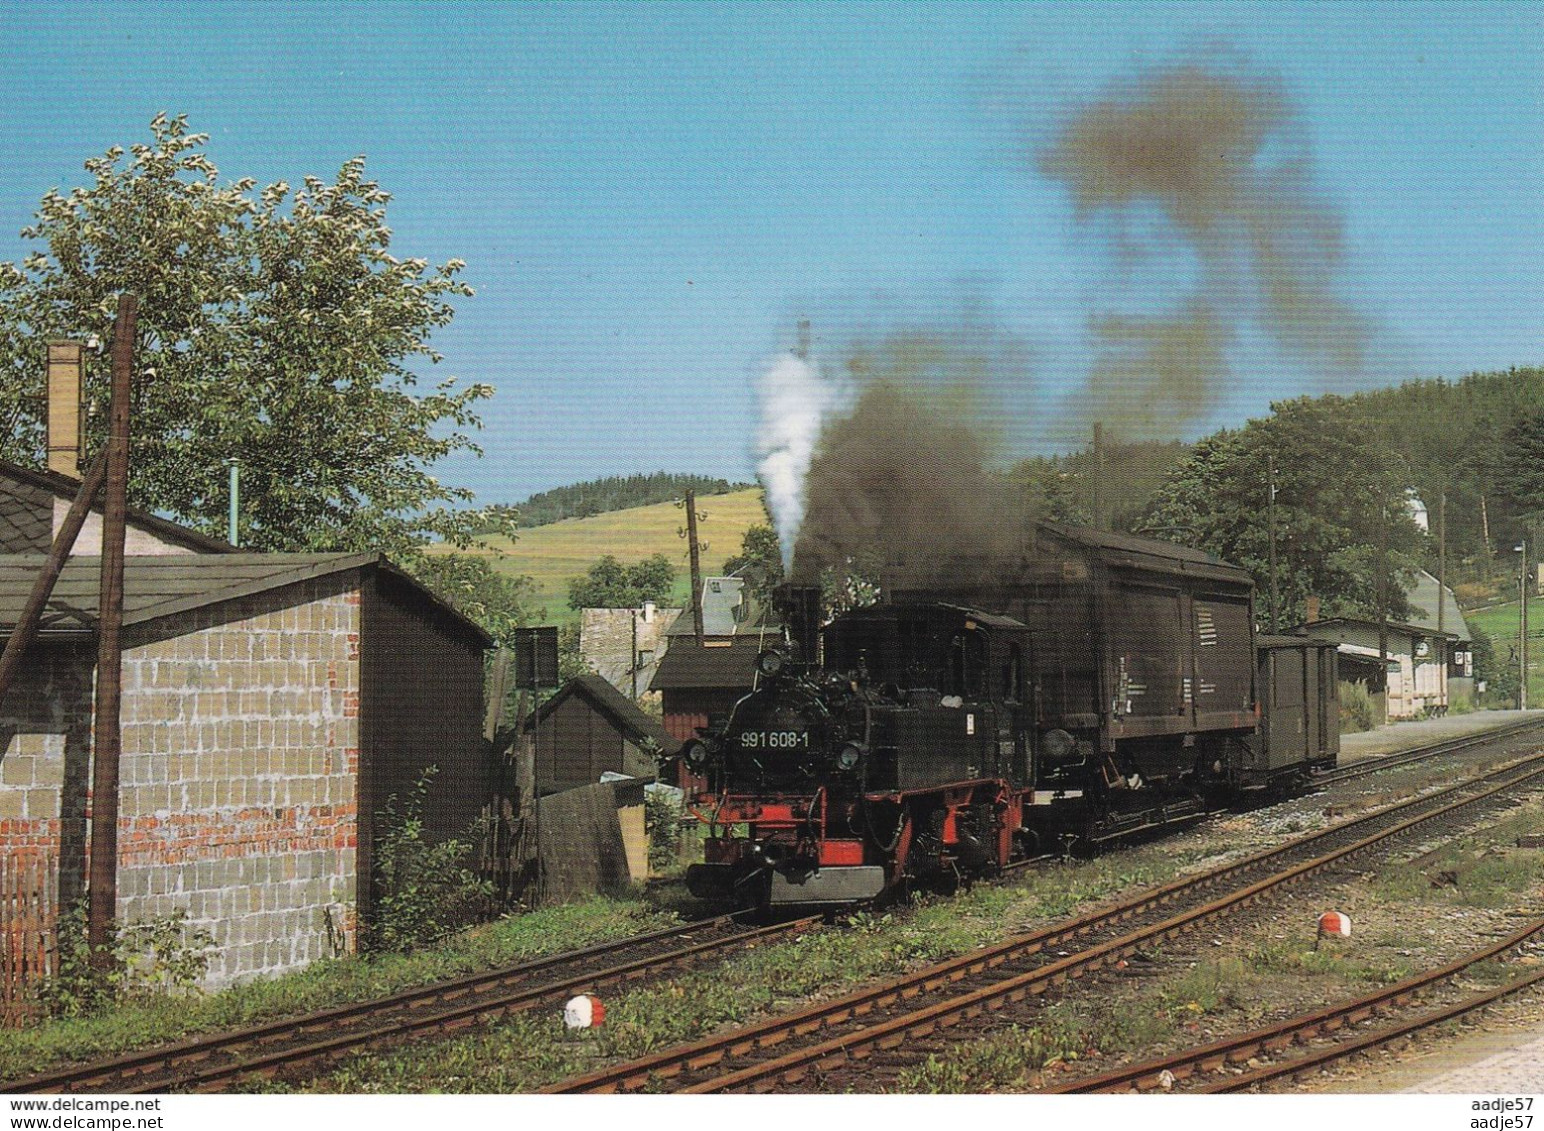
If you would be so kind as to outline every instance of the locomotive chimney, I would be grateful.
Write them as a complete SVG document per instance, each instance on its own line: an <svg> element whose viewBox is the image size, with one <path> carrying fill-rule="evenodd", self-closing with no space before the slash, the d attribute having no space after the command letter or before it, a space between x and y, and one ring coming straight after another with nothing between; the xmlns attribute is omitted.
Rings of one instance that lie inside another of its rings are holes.
<svg viewBox="0 0 1544 1131"><path fill-rule="evenodd" d="M773 593L773 603L787 625L795 650L795 658L801 662L816 663L821 609L820 590L818 586L802 586L789 583L778 586Z"/></svg>

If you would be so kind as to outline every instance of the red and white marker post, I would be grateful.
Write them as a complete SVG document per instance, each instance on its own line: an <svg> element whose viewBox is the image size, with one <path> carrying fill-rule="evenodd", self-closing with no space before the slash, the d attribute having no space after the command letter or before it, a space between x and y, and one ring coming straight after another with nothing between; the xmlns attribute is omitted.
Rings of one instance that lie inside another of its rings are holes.
<svg viewBox="0 0 1544 1131"><path fill-rule="evenodd" d="M565 1029L572 1032L598 1027L602 1024L605 1014L605 1007L599 998L587 994L574 997L566 1003L563 1015Z"/></svg>
<svg viewBox="0 0 1544 1131"><path fill-rule="evenodd" d="M1327 936L1334 937L1351 937L1351 921L1349 916L1341 912L1335 911L1329 911L1321 915L1318 920L1318 926L1314 950L1318 949L1320 941Z"/></svg>

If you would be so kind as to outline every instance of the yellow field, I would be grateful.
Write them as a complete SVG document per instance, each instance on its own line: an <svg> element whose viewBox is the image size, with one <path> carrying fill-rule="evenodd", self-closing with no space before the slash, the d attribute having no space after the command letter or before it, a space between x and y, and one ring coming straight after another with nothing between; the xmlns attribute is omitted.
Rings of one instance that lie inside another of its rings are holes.
<svg viewBox="0 0 1544 1131"><path fill-rule="evenodd" d="M662 552L677 568L677 581L671 603L684 605L688 593L689 563L684 510L668 502L550 524L521 531L513 544L502 538L491 539L493 566L500 572L531 577L535 585L533 607L547 609L539 623L567 623L577 617L567 606L568 579L583 575L595 561L608 553L628 565ZM706 546L701 558L704 575L717 574L725 560L740 553L743 536L750 525L767 523L760 488L753 488L725 494L698 497L699 539Z"/></svg>

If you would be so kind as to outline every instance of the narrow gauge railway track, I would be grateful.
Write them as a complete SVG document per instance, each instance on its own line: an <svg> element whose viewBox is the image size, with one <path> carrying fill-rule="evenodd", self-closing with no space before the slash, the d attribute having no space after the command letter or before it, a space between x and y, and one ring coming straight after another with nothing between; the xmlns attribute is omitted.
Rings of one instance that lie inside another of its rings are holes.
<svg viewBox="0 0 1544 1131"><path fill-rule="evenodd" d="M1450 787L1381 809L1203 874L1176 880L1058 925L963 955L897 979L732 1032L555 1083L541 1090L550 1093L638 1091L655 1084L684 1092L768 1091L846 1069L875 1054L895 1054L913 1040L1024 999L1251 904L1284 885L1300 880L1400 835L1453 817L1544 775L1544 753L1538 753ZM1145 924L1120 935L1116 930L1134 920ZM1053 949L1070 942L1083 947L1073 953ZM1176 914L1160 917L1172 905L1189 905ZM1052 950L1052 961L1035 961ZM1219 886L1229 890L1207 898Z"/></svg>
<svg viewBox="0 0 1544 1131"><path fill-rule="evenodd" d="M1314 786L1330 786L1379 772L1402 767L1500 740L1524 736L1530 732L1537 732L1544 739L1544 717L1520 720L1501 727L1434 743L1397 753L1363 759L1355 763L1312 777L1310 784Z"/></svg>
<svg viewBox="0 0 1544 1131"><path fill-rule="evenodd" d="M749 929L730 916L720 916L417 988L365 1002L344 1005L224 1033L198 1035L182 1041L0 1083L0 1093L90 1091L125 1093L218 1089L248 1074L273 1075L318 1067L349 1054L398 1042L410 1036L444 1033L557 1003L576 993L635 983L715 957L779 940L819 926L821 919L813 917Z"/></svg>
<svg viewBox="0 0 1544 1131"><path fill-rule="evenodd" d="M1243 1091L1287 1076L1297 1076L1483 1008L1500 999L1544 982L1544 969L1492 989L1344 1040L1333 1039L1354 1026L1410 1005L1422 995L1473 966L1502 955L1544 932L1543 917L1501 940L1447 964L1372 993L1268 1026L1123 1068L1041 1089L1042 1094L1084 1094L1158 1090L1258 1058L1276 1058L1297 1044L1306 1045L1320 1037L1335 1041L1294 1058L1276 1061L1238 1074L1232 1072L1188 1091L1213 1093Z"/></svg>

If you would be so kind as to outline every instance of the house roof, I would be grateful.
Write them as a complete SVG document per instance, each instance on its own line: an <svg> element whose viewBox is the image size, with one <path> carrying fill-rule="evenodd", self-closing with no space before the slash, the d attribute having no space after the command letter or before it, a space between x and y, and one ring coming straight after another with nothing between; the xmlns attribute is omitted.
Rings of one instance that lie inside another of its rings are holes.
<svg viewBox="0 0 1544 1131"><path fill-rule="evenodd" d="M731 637L741 633L759 634L764 612L759 603L745 585L744 579L737 577L710 577L703 580L703 615L704 637ZM670 638L695 635L695 622L692 610L689 606L682 610L665 632Z"/></svg>
<svg viewBox="0 0 1544 1131"><path fill-rule="evenodd" d="M1472 636L1463 617L1457 601L1450 589L1442 586L1435 577L1425 571L1418 571L1414 585L1405 593L1412 610L1412 623L1433 631L1437 630L1439 601L1443 612L1442 618L1444 631L1455 635L1458 640L1466 642L1472 640Z"/></svg>
<svg viewBox="0 0 1544 1131"><path fill-rule="evenodd" d="M396 577L477 637L484 648L493 643L485 631L398 569L379 553L284 554L232 552L227 554L135 556L125 558L123 624L134 625L353 569L378 569ZM101 557L73 557L65 563L38 627L41 635L62 635L93 632L98 614ZM44 560L35 554L0 554L0 634L14 628Z"/></svg>
<svg viewBox="0 0 1544 1131"><path fill-rule="evenodd" d="M770 634L765 642L756 634L747 632L711 646L698 647L691 638L679 638L673 641L661 660L650 685L650 690L749 688L754 681L756 656L766 647L781 637Z"/></svg>
<svg viewBox="0 0 1544 1131"><path fill-rule="evenodd" d="M1349 618L1329 618L1288 628L1289 633L1303 632L1312 637L1327 639L1335 635L1332 630L1336 626L1352 627L1377 632L1380 626L1378 622ZM1401 622L1390 621L1385 624L1390 633L1412 637L1441 637L1452 640L1458 638L1454 632L1438 632L1432 627Z"/></svg>
<svg viewBox="0 0 1544 1131"><path fill-rule="evenodd" d="M588 674L569 681L554 695L543 703L526 721L526 729L530 729L544 720L566 700L576 696L584 699L605 716L633 743L652 742L662 753L673 754L680 743L667 735L660 723L641 709L602 677L595 674Z"/></svg>
<svg viewBox="0 0 1544 1131"><path fill-rule="evenodd" d="M52 499L57 498L70 502L76 498L81 485L79 480L53 471L41 471L0 460L0 554L48 552L52 539ZM129 524L198 553L237 553L236 547L145 511L130 508L127 516ZM101 504L99 500L92 509L100 513Z"/></svg>

